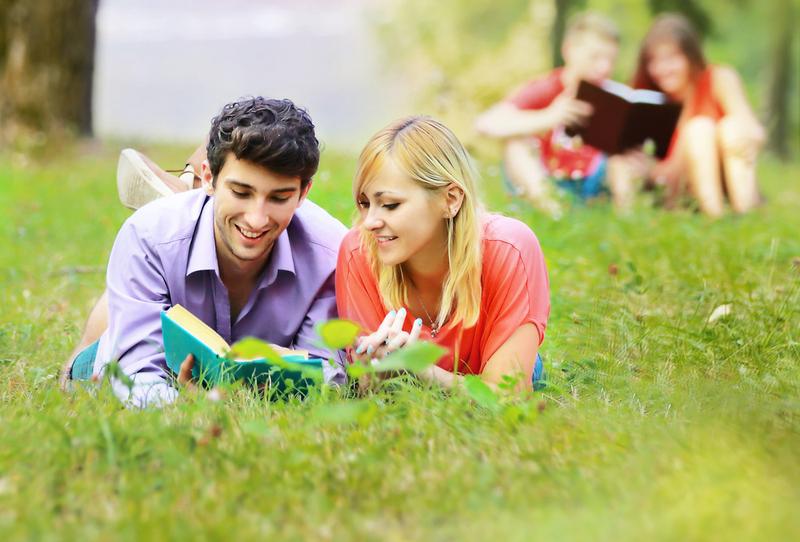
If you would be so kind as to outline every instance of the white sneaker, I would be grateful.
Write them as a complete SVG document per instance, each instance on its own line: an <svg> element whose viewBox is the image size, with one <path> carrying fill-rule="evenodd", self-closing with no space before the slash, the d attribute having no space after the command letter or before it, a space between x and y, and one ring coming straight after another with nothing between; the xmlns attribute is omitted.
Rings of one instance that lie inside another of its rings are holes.
<svg viewBox="0 0 800 542"><path fill-rule="evenodd" d="M119 197L122 204L131 209L137 209L147 203L164 196L170 195L175 192L149 168L138 152L133 149L128 148L121 151L118 163L117 174L117 184Z"/></svg>
<svg viewBox="0 0 800 542"><path fill-rule="evenodd" d="M199 183L199 177L191 165L187 163L184 169L179 173L178 178L182 182L186 185L186 189L189 190L195 188L195 183L196 179Z"/></svg>

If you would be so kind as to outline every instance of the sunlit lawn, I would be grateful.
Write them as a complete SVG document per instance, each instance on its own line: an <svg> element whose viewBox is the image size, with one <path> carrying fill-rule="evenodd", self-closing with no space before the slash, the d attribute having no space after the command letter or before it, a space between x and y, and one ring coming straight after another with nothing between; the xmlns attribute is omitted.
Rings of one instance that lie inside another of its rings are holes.
<svg viewBox="0 0 800 542"><path fill-rule="evenodd" d="M486 167L485 190L490 208L518 216L533 226L547 255L552 291L552 314L543 351L551 385L527 401L490 409L474 404L462 392L447 396L403 381L363 400L328 394L301 401L269 403L241 388L220 403L187 396L163 411L123 411L107 390L65 396L56 390L57 374L103 284L104 265L116 231L129 212L117 203L114 180L116 145L67 152L43 165L25 164L10 156L0 162L0 539L121 540L188 538L382 539L785 540L800 538L800 314L800 166L766 161L761 168L768 203L751 215L711 222L689 211L667 214L642 203L631 216L616 219L605 204L571 210L559 223L546 220L504 194L492 167ZM311 197L348 223L353 208L349 192L355 157L327 153ZM189 148L148 148L160 162L180 165ZM721 304L731 304L730 315L708 324L708 316Z"/></svg>

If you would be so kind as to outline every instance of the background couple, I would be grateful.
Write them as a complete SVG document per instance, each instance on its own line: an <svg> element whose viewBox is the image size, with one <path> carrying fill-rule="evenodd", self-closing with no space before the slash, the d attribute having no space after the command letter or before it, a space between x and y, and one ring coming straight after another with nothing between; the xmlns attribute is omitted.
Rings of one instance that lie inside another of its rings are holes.
<svg viewBox="0 0 800 542"><path fill-rule="evenodd" d="M552 193L551 183L586 199L609 190L617 210L628 210L640 183L666 187L666 204L672 207L683 194L695 199L701 211L714 218L723 214L726 195L734 212L745 213L761 202L756 177L756 159L765 140L765 132L749 104L738 74L732 68L707 63L700 38L688 19L679 14L663 14L656 18L640 45L636 70L631 82L632 87L660 91L671 101L682 104L682 112L666 157L660 161L635 148L621 155L607 156L592 147L574 142L564 134L564 127L584 123L592 114L591 105L575 99L578 82L584 80L600 85L612 75L620 44L619 32L613 21L599 14L589 12L576 15L569 23L562 46L564 66L529 82L480 116L475 123L479 132L503 140L506 175L515 187L539 208L555 215L560 214L560 208Z"/></svg>

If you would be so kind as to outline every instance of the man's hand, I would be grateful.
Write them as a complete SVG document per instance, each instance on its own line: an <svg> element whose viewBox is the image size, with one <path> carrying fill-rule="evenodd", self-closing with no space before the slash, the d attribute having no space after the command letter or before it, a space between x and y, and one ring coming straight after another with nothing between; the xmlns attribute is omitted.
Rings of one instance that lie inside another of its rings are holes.
<svg viewBox="0 0 800 542"><path fill-rule="evenodd" d="M177 383L182 386L194 391L198 389L192 378L192 372L195 362L193 355L189 354L181 364L177 378ZM215 401L219 401L225 398L226 394L221 388L215 386L207 393L206 397L210 400Z"/></svg>
<svg viewBox="0 0 800 542"><path fill-rule="evenodd" d="M590 103L575 99L571 92L565 91L560 94L547 108L548 113L551 117L553 126L577 126L585 124L588 119L593 113L593 108Z"/></svg>
<svg viewBox="0 0 800 542"><path fill-rule="evenodd" d="M379 360L392 352L418 341L422 325L421 319L417 319L414 323L410 333L403 331L402 327L406 316L406 309L402 308L398 312L390 311L386 316L378 329L374 333L360 338L355 353L359 356L364 356L368 359Z"/></svg>
<svg viewBox="0 0 800 542"><path fill-rule="evenodd" d="M193 355L189 354L181 364L178 374L177 381L180 384L192 388L196 387L192 379L192 372L195 362Z"/></svg>

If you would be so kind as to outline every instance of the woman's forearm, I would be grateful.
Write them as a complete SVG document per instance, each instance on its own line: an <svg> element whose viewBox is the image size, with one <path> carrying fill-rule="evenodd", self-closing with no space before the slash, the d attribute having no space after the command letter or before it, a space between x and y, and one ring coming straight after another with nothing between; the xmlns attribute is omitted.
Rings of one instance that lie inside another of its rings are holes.
<svg viewBox="0 0 800 542"><path fill-rule="evenodd" d="M433 365L418 374L423 381L437 384L446 389L449 389L462 382L464 377L445 370L435 365Z"/></svg>

